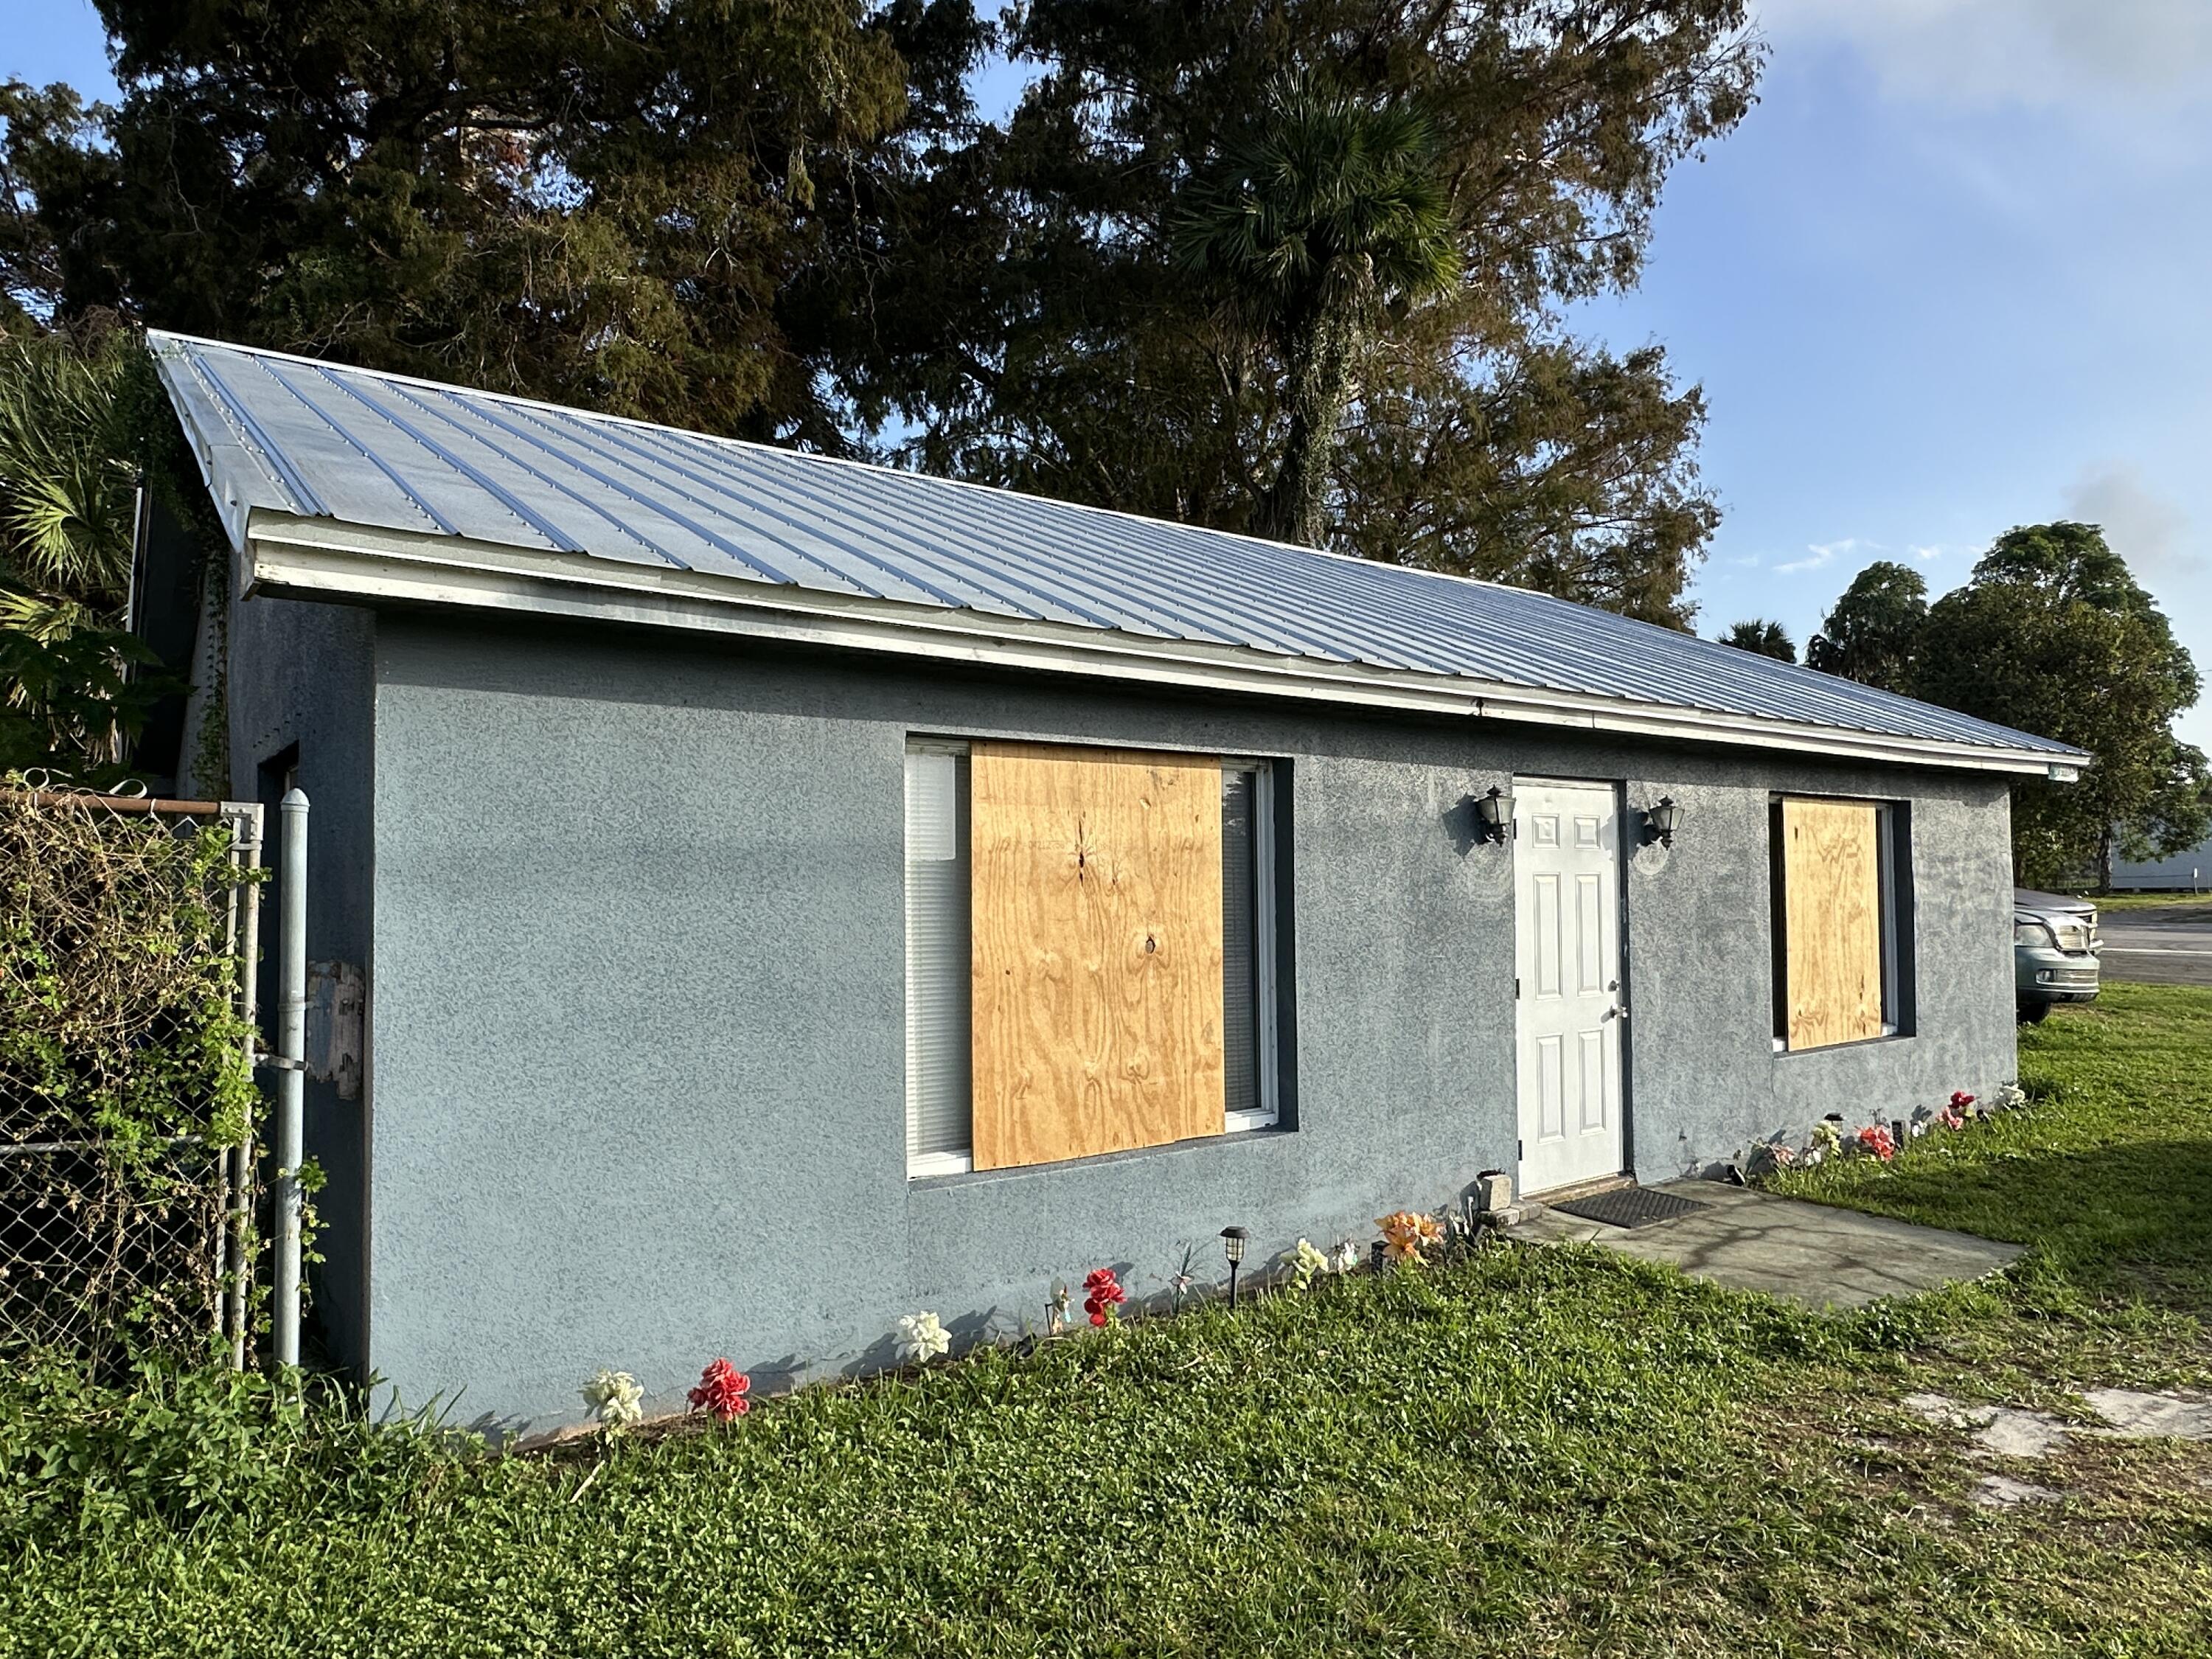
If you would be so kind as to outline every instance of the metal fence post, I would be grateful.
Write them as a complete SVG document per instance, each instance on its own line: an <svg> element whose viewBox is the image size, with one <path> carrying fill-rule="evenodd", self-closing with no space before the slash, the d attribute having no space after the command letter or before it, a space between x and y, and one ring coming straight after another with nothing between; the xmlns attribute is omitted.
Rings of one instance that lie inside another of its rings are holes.
<svg viewBox="0 0 2212 1659"><path fill-rule="evenodd" d="M257 1173L255 1164L256 1122L250 1116L237 1142L228 1152L230 1194L225 1231L228 1238L226 1312L233 1370L245 1370L249 1360L250 1291L254 1271L253 1203ZM246 878L233 889L233 903L238 912L237 951L240 967L238 1000L246 1064L252 1066L259 1039L257 1002L259 955L259 874L264 852L264 809L259 803L226 804L226 811L234 814L236 856Z"/></svg>
<svg viewBox="0 0 2212 1659"><path fill-rule="evenodd" d="M274 1358L280 1366L299 1364L301 1259L301 1194L298 1174L304 1158L302 1110L305 1054L307 795L295 787L281 801L281 846L277 1047L278 1060L273 1333Z"/></svg>

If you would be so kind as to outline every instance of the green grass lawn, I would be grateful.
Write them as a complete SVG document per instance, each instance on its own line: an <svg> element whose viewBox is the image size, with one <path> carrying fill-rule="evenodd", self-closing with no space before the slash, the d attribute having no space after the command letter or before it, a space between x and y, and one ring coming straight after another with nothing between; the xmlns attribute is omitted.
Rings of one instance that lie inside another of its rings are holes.
<svg viewBox="0 0 2212 1659"><path fill-rule="evenodd" d="M2103 911L2155 909L2182 906L2200 906L2212 902L2212 892L2191 893L2181 891L2145 891L2099 896L2093 893L2081 895Z"/></svg>
<svg viewBox="0 0 2212 1659"><path fill-rule="evenodd" d="M27 1550L0 1572L0 1654L1814 1655L2201 1654L2212 1650L2212 1447L2087 1438L2028 1477L2063 1487L2059 1504L1994 1513L1971 1502L1984 1472L1963 1436L1899 1409L1916 1389L2081 1412L2075 1386L2212 1384L2212 991L2122 986L2021 1036L2029 1111L1910 1149L1893 1167L1853 1163L1790 1177L1801 1194L2027 1243L2008 1278L1844 1317L1821 1317L1594 1251L1500 1246L1428 1278L1395 1273L1048 1345L1030 1357L986 1352L922 1374L769 1401L733 1426L593 1455L480 1462L345 1492L304 1472L298 1488L182 1528L140 1518Z"/></svg>

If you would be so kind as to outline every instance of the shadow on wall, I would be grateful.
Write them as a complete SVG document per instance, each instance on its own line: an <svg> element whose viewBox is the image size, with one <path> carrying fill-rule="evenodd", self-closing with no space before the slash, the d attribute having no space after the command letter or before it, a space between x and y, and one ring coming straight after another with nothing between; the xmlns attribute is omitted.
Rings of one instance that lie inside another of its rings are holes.
<svg viewBox="0 0 2212 1659"><path fill-rule="evenodd" d="M1465 858L1483 842L1482 823L1476 799L1472 794L1464 796L1454 805L1440 816L1440 820L1459 856Z"/></svg>

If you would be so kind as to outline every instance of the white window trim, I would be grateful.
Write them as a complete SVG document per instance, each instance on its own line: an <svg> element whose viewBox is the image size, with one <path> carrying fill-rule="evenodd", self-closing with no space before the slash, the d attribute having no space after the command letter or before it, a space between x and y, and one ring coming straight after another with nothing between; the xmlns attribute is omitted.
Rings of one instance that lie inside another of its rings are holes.
<svg viewBox="0 0 2212 1659"><path fill-rule="evenodd" d="M1255 996L1258 1001L1256 1080L1261 1105L1253 1110L1224 1111L1223 1137L1274 1128L1280 1124L1275 815L1277 764L1270 758L1223 756L1223 770L1243 770L1254 774L1254 859L1255 872L1254 936ZM974 1170L972 1149L908 1155L906 1171L910 1181L970 1174ZM970 740L910 736L904 745L907 751L967 756Z"/></svg>
<svg viewBox="0 0 2212 1659"><path fill-rule="evenodd" d="M907 1172L910 1180L971 1173L973 1168L972 1153L964 1152L926 1153L909 1156Z"/></svg>

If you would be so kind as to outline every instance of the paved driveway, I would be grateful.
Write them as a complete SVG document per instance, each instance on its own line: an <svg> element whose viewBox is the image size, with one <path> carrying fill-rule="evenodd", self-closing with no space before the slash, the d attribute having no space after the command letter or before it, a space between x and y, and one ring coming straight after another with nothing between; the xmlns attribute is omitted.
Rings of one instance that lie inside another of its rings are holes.
<svg viewBox="0 0 2212 1659"><path fill-rule="evenodd" d="M2105 978L2168 984L2212 985L2212 902L2139 910L2107 912L2100 918L2104 944L2100 963Z"/></svg>

